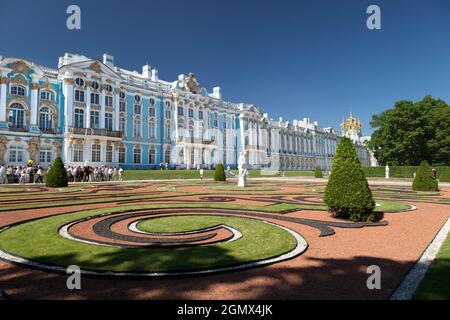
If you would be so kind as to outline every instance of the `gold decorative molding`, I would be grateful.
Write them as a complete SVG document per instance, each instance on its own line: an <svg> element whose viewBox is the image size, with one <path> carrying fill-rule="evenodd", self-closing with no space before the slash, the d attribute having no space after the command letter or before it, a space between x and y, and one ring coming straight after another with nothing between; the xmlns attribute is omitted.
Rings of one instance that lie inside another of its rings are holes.
<svg viewBox="0 0 450 320"><path fill-rule="evenodd" d="M99 73L101 69L101 66L99 62L97 61L93 62L90 66L90 70L91 69L96 72Z"/></svg>
<svg viewBox="0 0 450 320"><path fill-rule="evenodd" d="M64 81L65 82L68 84L73 85L74 83L74 79L69 78L65 78Z"/></svg>
<svg viewBox="0 0 450 320"><path fill-rule="evenodd" d="M29 69L28 65L23 61L21 60L15 62L10 65L12 69L16 72L21 73L27 72Z"/></svg>
<svg viewBox="0 0 450 320"><path fill-rule="evenodd" d="M11 83L18 84L25 86L29 85L28 84L28 81L21 75L17 75L15 76L11 79Z"/></svg>
<svg viewBox="0 0 450 320"><path fill-rule="evenodd" d="M6 77L0 77L0 84L7 84L9 83L9 79Z"/></svg>
<svg viewBox="0 0 450 320"><path fill-rule="evenodd" d="M40 89L40 85L37 83L33 83L32 86L32 90L39 90Z"/></svg>

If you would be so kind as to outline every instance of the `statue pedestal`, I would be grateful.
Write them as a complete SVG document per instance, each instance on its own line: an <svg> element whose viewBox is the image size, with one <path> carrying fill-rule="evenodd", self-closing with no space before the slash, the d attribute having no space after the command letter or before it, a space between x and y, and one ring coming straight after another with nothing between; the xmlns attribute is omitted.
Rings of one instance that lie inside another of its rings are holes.
<svg viewBox="0 0 450 320"><path fill-rule="evenodd" d="M247 185L246 177L243 175L239 175L238 186L239 187L246 187Z"/></svg>

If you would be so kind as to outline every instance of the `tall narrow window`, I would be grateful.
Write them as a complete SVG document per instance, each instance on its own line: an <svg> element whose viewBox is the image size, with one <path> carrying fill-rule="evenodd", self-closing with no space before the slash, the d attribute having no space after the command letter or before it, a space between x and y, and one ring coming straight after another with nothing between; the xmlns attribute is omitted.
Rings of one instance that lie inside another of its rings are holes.
<svg viewBox="0 0 450 320"><path fill-rule="evenodd" d="M80 102L84 102L85 100L84 95L84 91L80 90L75 90L75 101Z"/></svg>
<svg viewBox="0 0 450 320"><path fill-rule="evenodd" d="M106 162L112 163L113 161L113 146L111 145L107 145L106 150Z"/></svg>
<svg viewBox="0 0 450 320"><path fill-rule="evenodd" d="M126 157L126 148L124 147L120 147L119 150L119 163L125 163Z"/></svg>
<svg viewBox="0 0 450 320"><path fill-rule="evenodd" d="M155 153L155 149L151 148L149 150L149 164L155 164L156 160Z"/></svg>
<svg viewBox="0 0 450 320"><path fill-rule="evenodd" d="M84 126L84 109L76 108L75 107L74 118L74 127L79 128L83 128Z"/></svg>
<svg viewBox="0 0 450 320"><path fill-rule="evenodd" d="M94 162L100 162L101 160L101 145L97 144L93 144L92 146L92 150L91 161Z"/></svg>
<svg viewBox="0 0 450 320"><path fill-rule="evenodd" d="M91 93L91 98L90 100L91 104L99 105L99 94L95 93Z"/></svg>
<svg viewBox="0 0 450 320"><path fill-rule="evenodd" d="M166 123L165 128L165 138L166 140L170 140L171 136L171 131L170 124L168 123Z"/></svg>
<svg viewBox="0 0 450 320"><path fill-rule="evenodd" d="M140 118L138 117L136 117L133 122L133 136L136 137L141 137L142 135L142 123Z"/></svg>
<svg viewBox="0 0 450 320"><path fill-rule="evenodd" d="M119 111L122 112L126 112L126 102L124 101L120 101L119 104Z"/></svg>
<svg viewBox="0 0 450 320"><path fill-rule="evenodd" d="M164 158L164 162L166 163L170 163L170 153L171 155L170 149L166 149L165 151Z"/></svg>
<svg viewBox="0 0 450 320"><path fill-rule="evenodd" d="M105 128L108 130L112 131L113 129L113 114L108 112L106 113L105 114Z"/></svg>
<svg viewBox="0 0 450 320"><path fill-rule="evenodd" d="M20 104L19 103L15 103L10 106L9 119L10 126L13 128L25 128L25 111L24 107Z"/></svg>
<svg viewBox="0 0 450 320"><path fill-rule="evenodd" d="M91 127L91 128L98 129L100 126L99 118L100 119L99 113L98 111L92 110L90 115Z"/></svg>
<svg viewBox="0 0 450 320"><path fill-rule="evenodd" d="M154 139L156 136L156 127L154 122L152 121L150 122L149 123L149 137L150 139Z"/></svg>
<svg viewBox="0 0 450 320"><path fill-rule="evenodd" d="M125 117L121 116L119 120L119 131L121 131L123 133L127 132L126 131L126 121Z"/></svg>
<svg viewBox="0 0 450 320"><path fill-rule="evenodd" d="M105 97L105 106L108 107L112 107L113 105L113 97L108 95L106 96Z"/></svg>
<svg viewBox="0 0 450 320"><path fill-rule="evenodd" d="M82 162L83 160L83 144L77 143L73 145L73 161L76 162Z"/></svg>
<svg viewBox="0 0 450 320"><path fill-rule="evenodd" d="M136 164L140 164L141 162L141 148L134 148L133 151L133 163Z"/></svg>
<svg viewBox="0 0 450 320"><path fill-rule="evenodd" d="M155 115L155 109L152 105L150 108L149 106L149 117L154 117Z"/></svg>
<svg viewBox="0 0 450 320"><path fill-rule="evenodd" d="M52 129L52 117L51 110L47 107L43 107L40 109L39 116L39 126L40 130L44 131L48 131Z"/></svg>

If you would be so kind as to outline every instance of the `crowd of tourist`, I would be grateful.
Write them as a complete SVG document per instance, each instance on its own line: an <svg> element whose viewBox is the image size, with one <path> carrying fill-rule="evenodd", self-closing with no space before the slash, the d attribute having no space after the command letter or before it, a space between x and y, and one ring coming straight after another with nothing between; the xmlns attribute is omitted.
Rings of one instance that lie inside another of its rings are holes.
<svg viewBox="0 0 450 320"><path fill-rule="evenodd" d="M69 177L69 182L90 182L113 181L123 181L123 176L124 170L121 168L117 169L116 167L100 166L102 167L80 166L69 166L67 169L68 179Z"/></svg>
<svg viewBox="0 0 450 320"><path fill-rule="evenodd" d="M103 166L99 167L83 166L69 166L67 169L67 175L70 182L90 182L113 181L122 181L123 179L124 170L120 168ZM10 166L0 165L0 184L10 184L43 183L45 174L50 170L50 166L45 170L41 166L29 164L26 166L16 166L8 165Z"/></svg>

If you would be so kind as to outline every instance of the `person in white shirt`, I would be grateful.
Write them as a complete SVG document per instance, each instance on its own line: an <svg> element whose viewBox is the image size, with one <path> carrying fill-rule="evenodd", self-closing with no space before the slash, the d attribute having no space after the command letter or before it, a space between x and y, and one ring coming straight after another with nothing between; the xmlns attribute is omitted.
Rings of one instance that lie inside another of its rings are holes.
<svg viewBox="0 0 450 320"><path fill-rule="evenodd" d="M124 171L122 168L119 168L119 181L123 181L123 177Z"/></svg>

